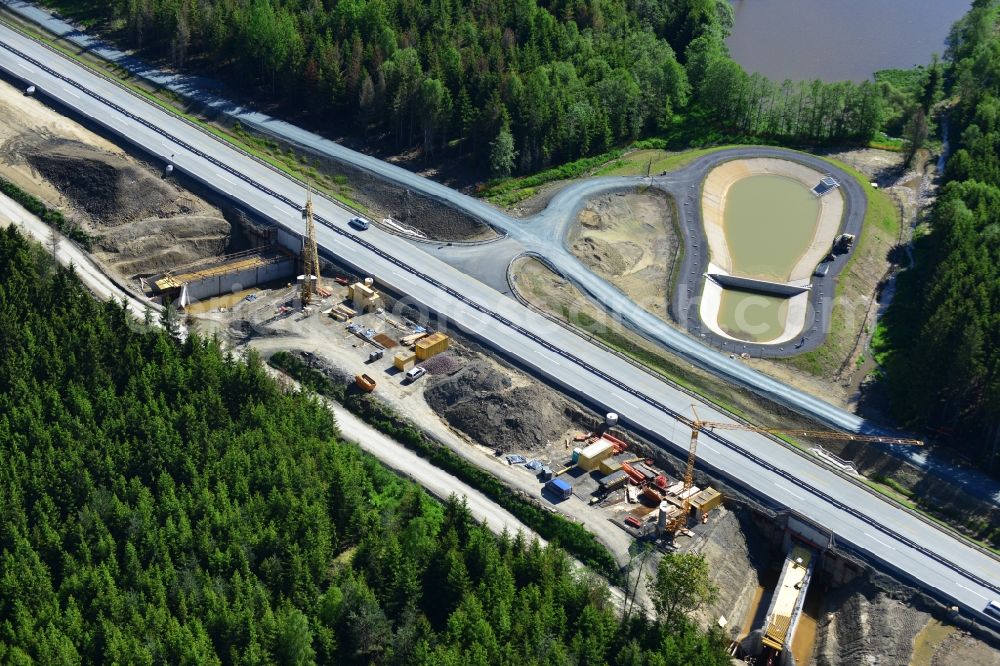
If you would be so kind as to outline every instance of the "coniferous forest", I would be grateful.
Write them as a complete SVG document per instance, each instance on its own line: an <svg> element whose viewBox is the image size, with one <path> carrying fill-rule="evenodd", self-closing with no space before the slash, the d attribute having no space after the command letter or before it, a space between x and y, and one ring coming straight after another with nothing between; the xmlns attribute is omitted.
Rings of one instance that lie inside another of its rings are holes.
<svg viewBox="0 0 1000 666"><path fill-rule="evenodd" d="M541 664L728 664L717 635L702 633L675 611L654 622L635 615L622 622L604 584L578 572L563 552L514 535L497 536L473 521L460 501L439 503L340 439L330 413L308 394L281 391L257 359L235 360L211 341L192 337L180 343L163 330L132 320L119 304L94 301L69 269L56 268L47 254L11 227L0 233L0 649L0 663L9 664Z"/></svg>
<svg viewBox="0 0 1000 666"><path fill-rule="evenodd" d="M877 77L876 83L779 82L748 74L729 57L724 41L733 23L727 0L499 0L335 0L47 0L114 41L173 66L218 77L254 100L293 115L307 111L312 125L340 136L351 134L397 151L421 150L426 160L469 157L494 176L525 173L626 145L640 137L666 137L677 148L729 140L773 142L791 145L865 144L881 130L903 138L911 158L935 127L949 126L951 148L941 194L929 218L930 233L917 238L913 268L900 275L896 300L875 342L896 417L906 425L923 429L958 447L994 472L1000 459L1000 292L996 211L1000 200L1000 63L997 0L974 0L970 12L952 30L943 62L915 75Z"/></svg>
<svg viewBox="0 0 1000 666"><path fill-rule="evenodd" d="M997 0L975 0L969 13L951 31L946 82L948 95L954 102L944 113L953 153L946 163L943 186L928 218L928 231L916 237L912 267L900 275L898 293L888 314L887 327L878 345L884 355L894 412L908 424L932 430L995 473L1000 463L1000 208L1000 10Z"/></svg>
<svg viewBox="0 0 1000 666"><path fill-rule="evenodd" d="M714 129L725 135L802 142L868 142L898 105L895 95L872 83L772 82L759 75L748 76L728 55L724 41L733 23L729 0L430 0L116 0L52 0L48 3L82 19L120 43L176 67L220 78L260 102L276 103L287 113L311 112L313 124L338 136L353 133L400 150L420 148L426 158L474 156L495 175L529 171L603 152L642 137L674 132L706 138Z"/></svg>

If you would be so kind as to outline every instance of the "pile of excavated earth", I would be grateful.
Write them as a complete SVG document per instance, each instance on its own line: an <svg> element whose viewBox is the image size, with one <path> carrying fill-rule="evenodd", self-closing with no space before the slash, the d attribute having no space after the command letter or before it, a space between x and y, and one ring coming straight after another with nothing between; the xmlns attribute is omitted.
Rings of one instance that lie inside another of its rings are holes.
<svg viewBox="0 0 1000 666"><path fill-rule="evenodd" d="M164 179L156 169L84 127L73 122L7 84L0 81L0 175L65 214L94 238L94 255L105 266L125 278L153 273L230 251L240 233L227 217L238 221L238 215L223 212L171 179Z"/></svg>
<svg viewBox="0 0 1000 666"><path fill-rule="evenodd" d="M528 376L508 371L487 357L475 354L455 374L432 376L424 392L426 402L454 428L478 443L500 452L538 450L557 440L571 427L588 428L593 425L593 417L563 396Z"/></svg>
<svg viewBox="0 0 1000 666"><path fill-rule="evenodd" d="M0 81L0 174L75 220L95 238L95 257L108 269L127 277L158 271L234 249L238 216L228 215L98 135ZM559 447L566 431L590 429L597 416L540 381L465 344L449 352L452 360L411 390L423 399L396 402L421 414L414 420L429 430L435 421L490 449L528 451ZM976 666L996 662L996 652L982 642L948 625L941 609L916 592L887 577L869 574L845 586L825 590L816 621L814 660L820 664L919 664ZM650 281L665 295L670 256L676 252L668 207L651 194L632 193L595 200L584 212L573 246L610 280L621 280L625 290ZM753 606L762 581L779 560L773 546L764 542L734 494L733 506L720 512L691 548L706 555L721 596L703 618L707 624L723 614L736 624ZM451 237L478 237L489 231L402 192L386 189L371 178L367 201L374 209L435 233L444 229ZM291 349L304 340L241 319L231 330L238 340L265 335L272 347L286 343ZM310 341L317 353L301 356L346 385L358 368L331 358ZM322 345L350 347L350 343L327 335Z"/></svg>

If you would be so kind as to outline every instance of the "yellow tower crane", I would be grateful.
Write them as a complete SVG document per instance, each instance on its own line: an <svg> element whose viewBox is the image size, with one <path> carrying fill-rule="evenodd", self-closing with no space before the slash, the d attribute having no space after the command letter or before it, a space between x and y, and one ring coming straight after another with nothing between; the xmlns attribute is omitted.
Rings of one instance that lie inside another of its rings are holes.
<svg viewBox="0 0 1000 666"><path fill-rule="evenodd" d="M304 270L303 281L301 289L301 299L303 306L308 306L316 294L323 295L316 237L316 231L313 216L313 206L311 194L311 186L307 186L307 200L302 213L303 218L306 222L306 234L304 239L303 256ZM315 285L313 281L313 275L315 279Z"/></svg>
<svg viewBox="0 0 1000 666"><path fill-rule="evenodd" d="M887 437L872 435L862 435L827 430L819 431L795 429L768 428L733 422L720 422L704 421L699 418L694 405L692 403L693 420L680 417L680 421L691 428L691 436L681 495L682 501L682 513L667 524L668 530L673 533L686 526L690 509L689 491L693 484L693 476L699 431L731 430L755 432L759 433L796 435L804 437L818 437L835 440L910 446L922 446L923 442L915 439Z"/></svg>

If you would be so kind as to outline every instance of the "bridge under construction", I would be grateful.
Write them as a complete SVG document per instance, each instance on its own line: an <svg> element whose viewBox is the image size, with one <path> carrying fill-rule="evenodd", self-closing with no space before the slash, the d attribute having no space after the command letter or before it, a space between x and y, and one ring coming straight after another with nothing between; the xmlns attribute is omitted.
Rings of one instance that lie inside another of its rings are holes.
<svg viewBox="0 0 1000 666"><path fill-rule="evenodd" d="M199 300L237 291L294 275L297 264L297 257L278 246L274 245L198 261L185 265L152 278L148 282L152 287L153 293L161 296L165 301L176 302L182 307Z"/></svg>

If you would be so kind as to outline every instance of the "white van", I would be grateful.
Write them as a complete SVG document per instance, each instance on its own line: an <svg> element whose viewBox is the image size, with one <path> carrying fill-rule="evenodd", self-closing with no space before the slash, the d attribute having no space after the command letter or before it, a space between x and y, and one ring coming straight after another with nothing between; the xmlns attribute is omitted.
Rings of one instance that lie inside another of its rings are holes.
<svg viewBox="0 0 1000 666"><path fill-rule="evenodd" d="M987 605L983 611L999 619L1000 619L1000 600L991 600Z"/></svg>
<svg viewBox="0 0 1000 666"><path fill-rule="evenodd" d="M406 382L411 383L415 381L426 373L426 369L418 366L411 369L406 372Z"/></svg>

